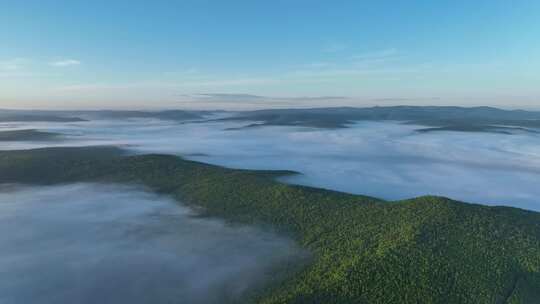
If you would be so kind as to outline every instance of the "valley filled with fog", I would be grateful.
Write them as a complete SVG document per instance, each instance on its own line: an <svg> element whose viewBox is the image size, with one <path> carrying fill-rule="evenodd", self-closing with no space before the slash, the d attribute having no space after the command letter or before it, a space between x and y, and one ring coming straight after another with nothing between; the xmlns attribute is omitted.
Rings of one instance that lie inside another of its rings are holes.
<svg viewBox="0 0 540 304"><path fill-rule="evenodd" d="M114 145L122 147L133 153L162 153L179 155L193 160L235 168L252 169L281 169L298 171L301 175L287 177L282 181L395 200L424 195L439 195L470 202L492 205L504 205L533 210L540 210L538 181L540 177L540 135L535 132L515 132L511 134L482 132L418 132L423 126L394 121L362 121L350 124L348 128L327 129L298 126L270 126L241 128L254 122L205 120L195 121L174 121L147 118L143 119L96 119L78 122L5 122L0 125L0 131L34 129L62 134L62 137L50 140L0 141L0 150L26 149L54 146Z"/></svg>
<svg viewBox="0 0 540 304"><path fill-rule="evenodd" d="M181 299L185 303L227 303L236 301L271 278L273 267L306 255L289 240L254 228L242 226L231 226L215 219L201 218L169 197L156 195L134 186L91 184L74 184L70 185L39 187L8 185L0 186L0 229L5 232L0 237L0 303L172 303Z"/></svg>

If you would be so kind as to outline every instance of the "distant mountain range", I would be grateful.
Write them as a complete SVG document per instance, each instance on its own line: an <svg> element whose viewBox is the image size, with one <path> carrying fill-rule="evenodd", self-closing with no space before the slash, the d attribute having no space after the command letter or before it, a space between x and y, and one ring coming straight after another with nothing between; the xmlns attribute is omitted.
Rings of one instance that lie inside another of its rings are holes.
<svg viewBox="0 0 540 304"><path fill-rule="evenodd" d="M73 122L89 120L148 118L183 122L196 121L210 122L214 121L246 121L247 125L235 129L239 129L268 126L299 126L321 128L345 128L358 121L398 121L410 124L432 127L423 130L427 132L442 131L482 132L512 133L516 131L529 131L540 127L540 112L520 110L506 110L490 107L421 106L393 106L389 107L368 107L364 108L344 107L293 109L272 109L237 112L228 112L229 116L215 119L208 116L221 111L197 111L175 110L153 111L115 111L111 110L93 111L22 111L0 110L0 122L28 121Z"/></svg>
<svg viewBox="0 0 540 304"><path fill-rule="evenodd" d="M90 120L111 119L152 118L166 120L180 121L200 119L210 112L202 111L165 110L163 111L118 111L110 110L88 111L60 111L4 110L0 110L0 122L78 122Z"/></svg>
<svg viewBox="0 0 540 304"><path fill-rule="evenodd" d="M59 139L61 135L56 133L41 131L33 129L23 129L25 130L20 130L0 131L0 142L3 141L37 141L54 140Z"/></svg>
<svg viewBox="0 0 540 304"><path fill-rule="evenodd" d="M0 123L5 122L80 122L85 120L77 117L61 116L48 113L40 114L42 113L34 113L31 111L18 112L6 111L0 111Z"/></svg>
<svg viewBox="0 0 540 304"><path fill-rule="evenodd" d="M344 128L357 121L398 121L427 126L436 126L463 131L478 131L494 125L514 126L536 128L540 128L540 112L517 110L506 110L490 107L462 107L440 106L394 106L390 107L378 107L358 108L348 107L326 108L296 109L277 109L243 112L231 117L220 119L230 121L245 121L256 122L245 127L276 126L301 126L323 128Z"/></svg>

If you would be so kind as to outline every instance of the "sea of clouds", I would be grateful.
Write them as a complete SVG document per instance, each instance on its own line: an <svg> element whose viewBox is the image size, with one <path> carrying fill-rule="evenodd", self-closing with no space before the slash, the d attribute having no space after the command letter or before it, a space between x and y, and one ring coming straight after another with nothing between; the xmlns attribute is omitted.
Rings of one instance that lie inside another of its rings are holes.
<svg viewBox="0 0 540 304"><path fill-rule="evenodd" d="M282 169L299 171L302 175L285 178L287 182L373 196L390 200L397 200L423 195L440 195L465 201L493 205L504 205L540 211L540 186L540 135L535 133L498 134L492 133L442 132L420 133L414 130L423 127L395 122L359 122L349 128L329 130L300 127L266 127L231 130L226 129L246 125L251 122L218 122L188 123L143 119L125 120L100 120L76 123L38 123L2 124L0 130L36 128L66 134L66 140L57 142L0 142L0 149L23 149L47 146L100 145L120 145L135 153L164 153L181 155L188 158L214 164L237 168L256 169Z"/></svg>
<svg viewBox="0 0 540 304"><path fill-rule="evenodd" d="M39 187L12 185L0 185L0 304L35 303L45 304L68 303L157 303L228 303L237 300L269 279L275 266L305 256L290 240L251 227L227 225L218 220L198 217L190 210L167 197L154 194L133 186L90 184Z"/></svg>

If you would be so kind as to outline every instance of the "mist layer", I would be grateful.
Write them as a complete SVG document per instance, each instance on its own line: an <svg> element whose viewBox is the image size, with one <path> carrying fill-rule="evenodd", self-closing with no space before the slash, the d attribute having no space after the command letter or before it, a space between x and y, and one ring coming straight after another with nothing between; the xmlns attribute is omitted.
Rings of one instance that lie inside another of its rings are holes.
<svg viewBox="0 0 540 304"><path fill-rule="evenodd" d="M302 175L286 178L288 182L395 200L424 195L439 195L471 202L493 205L505 205L540 211L540 188L536 186L540 177L540 134L528 132L518 132L511 134L458 132L444 131L422 133L415 131L424 127L396 122L360 122L343 129L321 129L302 127L266 127L230 130L244 126L250 122L226 122L182 123L158 120L106 120L72 123L12 124L3 126L6 130L29 128L64 134L64 140L60 142L0 142L0 149L23 149L47 146L118 145L127 148L133 153L161 153L174 154L209 163L237 168L252 169L281 169L299 171Z"/></svg>
<svg viewBox="0 0 540 304"><path fill-rule="evenodd" d="M91 184L77 184L51 187L25 187L4 185L0 189L0 229L5 232L0 237L0 304L41 303L226 303L238 300L271 277L273 267L294 257L300 252L289 240L250 227L231 227L219 221L195 217L193 212L165 197L155 195L135 187Z"/></svg>

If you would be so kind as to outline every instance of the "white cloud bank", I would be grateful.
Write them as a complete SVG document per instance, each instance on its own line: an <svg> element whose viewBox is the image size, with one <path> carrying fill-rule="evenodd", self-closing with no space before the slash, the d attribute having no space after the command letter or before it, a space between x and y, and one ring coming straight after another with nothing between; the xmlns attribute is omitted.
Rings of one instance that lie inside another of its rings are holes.
<svg viewBox="0 0 540 304"><path fill-rule="evenodd" d="M370 195L391 200L408 198L421 195L441 195L465 201L494 205L506 205L535 210L540 210L538 181L540 177L540 134L529 133L509 135L481 133L438 132L423 134L416 133L414 129L421 127L391 122L361 122L348 129L330 130L284 127L255 128L236 131L224 131L224 129L249 124L236 122L184 124L174 122L133 120L129 121L99 121L65 124L55 124L11 125L11 128L38 128L70 134L70 140L55 145L87 145L110 144L129 145L128 148L140 153L156 152L186 155L197 160L236 168L259 169L284 169L300 171L304 175L288 178L290 182L354 193ZM5 143L0 143L0 149L18 149L52 145L48 143ZM208 156L194 156L202 153Z"/></svg>

